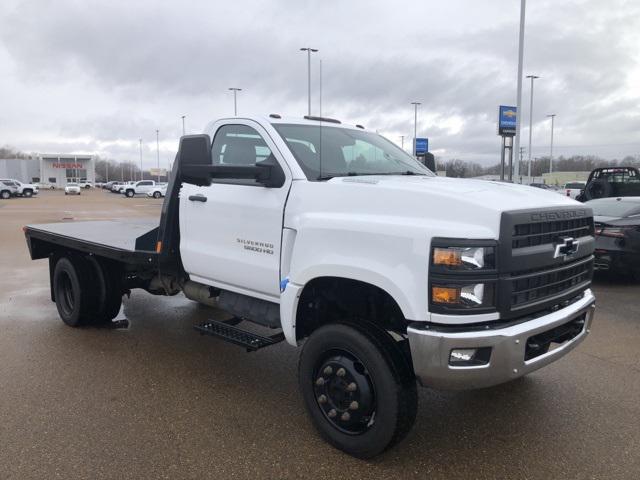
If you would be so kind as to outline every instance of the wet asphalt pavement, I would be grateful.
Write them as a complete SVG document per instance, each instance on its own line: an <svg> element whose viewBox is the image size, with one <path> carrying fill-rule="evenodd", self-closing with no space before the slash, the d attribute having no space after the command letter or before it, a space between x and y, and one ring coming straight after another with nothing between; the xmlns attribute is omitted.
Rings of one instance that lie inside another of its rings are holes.
<svg viewBox="0 0 640 480"><path fill-rule="evenodd" d="M178 296L166 299L135 290L124 302L123 316L130 320L129 329L66 328L49 298L47 261L30 261L21 228L26 223L159 215L160 201L144 198L128 199L101 191L90 191L79 197L66 197L60 192L42 192L40 198L0 200L0 479L101 478L345 478L423 478L640 479L640 285L627 279L597 278L594 286L598 308L590 337L564 359L515 382L488 389L466 392L440 392L421 388L417 424L404 442L372 461L358 461L332 448L317 436L306 415L297 386L297 350L283 343L254 353L195 332L191 326L216 313Z"/></svg>

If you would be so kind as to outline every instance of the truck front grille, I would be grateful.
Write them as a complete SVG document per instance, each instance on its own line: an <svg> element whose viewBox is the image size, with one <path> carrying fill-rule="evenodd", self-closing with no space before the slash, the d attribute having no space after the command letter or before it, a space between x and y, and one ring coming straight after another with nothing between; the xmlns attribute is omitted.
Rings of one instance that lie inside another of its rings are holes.
<svg viewBox="0 0 640 480"><path fill-rule="evenodd" d="M587 257L571 263L557 267L521 272L516 272L511 275L511 305L512 309L543 302L588 287L591 281L593 269L593 257Z"/></svg>
<svg viewBox="0 0 640 480"><path fill-rule="evenodd" d="M515 224L512 235L512 248L517 249L527 247L553 243L560 237L568 237L577 238L590 235L593 235L593 217L583 217L571 219L532 223Z"/></svg>

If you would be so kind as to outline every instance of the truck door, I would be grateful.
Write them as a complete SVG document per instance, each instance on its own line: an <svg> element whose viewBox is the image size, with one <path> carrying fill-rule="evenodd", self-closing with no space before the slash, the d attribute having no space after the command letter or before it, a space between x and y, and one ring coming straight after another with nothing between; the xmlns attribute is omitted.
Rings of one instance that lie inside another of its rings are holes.
<svg viewBox="0 0 640 480"><path fill-rule="evenodd" d="M239 121L235 124L221 125L213 135L212 148L212 163L226 165L254 165L272 155L284 171L286 179L284 185L278 188L268 188L252 179L213 179L212 185L205 187L183 184L180 196L180 221L181 241L180 248L183 265L192 280L233 291L244 293L268 300L279 301L280 293L280 257L284 207L291 182L291 174L272 140L260 125L248 120Z"/></svg>

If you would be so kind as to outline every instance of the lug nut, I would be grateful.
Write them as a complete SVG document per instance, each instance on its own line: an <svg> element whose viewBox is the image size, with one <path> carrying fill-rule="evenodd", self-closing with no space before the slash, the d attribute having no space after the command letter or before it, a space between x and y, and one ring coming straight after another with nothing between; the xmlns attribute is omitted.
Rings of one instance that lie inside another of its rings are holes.
<svg viewBox="0 0 640 480"><path fill-rule="evenodd" d="M315 382L317 386L323 386L325 382L325 381L323 377L319 377Z"/></svg>
<svg viewBox="0 0 640 480"><path fill-rule="evenodd" d="M345 376L346 372L347 371L343 368L339 368L336 373L337 376L340 377L341 377Z"/></svg>
<svg viewBox="0 0 640 480"><path fill-rule="evenodd" d="M329 418L333 418L336 417L337 413L335 409L331 409L328 413Z"/></svg>
<svg viewBox="0 0 640 480"><path fill-rule="evenodd" d="M359 407L359 405L357 401L352 401L349 406L349 409L352 410L357 410Z"/></svg>
<svg viewBox="0 0 640 480"><path fill-rule="evenodd" d="M348 412L344 412L341 416L341 420L346 422L350 420L350 414Z"/></svg>
<svg viewBox="0 0 640 480"><path fill-rule="evenodd" d="M317 400L320 404L322 404L326 403L327 399L328 398L324 395L320 395Z"/></svg>
<svg viewBox="0 0 640 480"><path fill-rule="evenodd" d="M331 366L327 366L323 371L324 375L331 375L333 372L333 370Z"/></svg>
<svg viewBox="0 0 640 480"><path fill-rule="evenodd" d="M357 390L357 386L355 382L351 382L351 383L347 385L347 391L350 392L354 392Z"/></svg>

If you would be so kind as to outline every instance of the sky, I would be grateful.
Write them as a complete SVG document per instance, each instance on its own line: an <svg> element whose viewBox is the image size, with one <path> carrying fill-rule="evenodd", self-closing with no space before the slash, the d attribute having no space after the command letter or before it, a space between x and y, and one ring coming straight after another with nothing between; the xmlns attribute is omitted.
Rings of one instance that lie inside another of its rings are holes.
<svg viewBox="0 0 640 480"><path fill-rule="evenodd" d="M239 86L238 115L277 113L301 118L307 112L307 56L298 49L309 46L320 50L312 55L312 114L319 114L319 63L322 59L322 114L374 130L399 144L404 134L406 149L410 149L414 118L412 102L419 101L417 136L429 138L431 151L442 160L457 158L489 165L499 162L500 140L496 131L498 105L515 105L520 0L381 1L377 0L167 1L76 0L34 1L2 0L0 7L0 143L31 153L92 153L122 161L138 161L141 137L145 169L156 164L156 128L159 132L161 167L174 159L184 116L187 133L200 133L210 120L233 115L233 95L227 88ZM524 75L538 74L534 89L532 157L549 154L551 113L555 113L554 155L595 154L608 159L640 154L640 2L620 0L528 0L526 14ZM522 147L528 145L530 84L523 83Z"/></svg>

